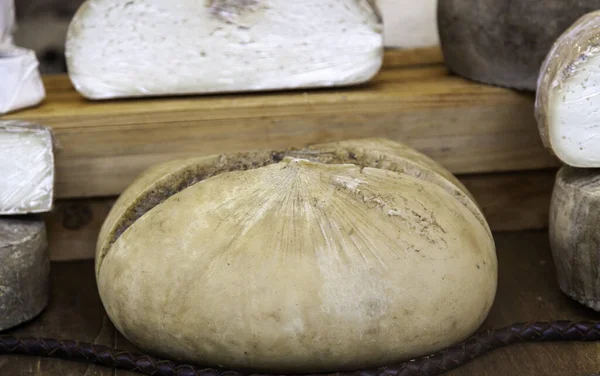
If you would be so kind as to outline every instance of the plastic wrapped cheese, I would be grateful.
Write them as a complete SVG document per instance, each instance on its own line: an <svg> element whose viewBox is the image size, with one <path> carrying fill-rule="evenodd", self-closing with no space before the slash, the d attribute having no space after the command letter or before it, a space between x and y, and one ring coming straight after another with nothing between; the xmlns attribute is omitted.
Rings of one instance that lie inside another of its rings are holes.
<svg viewBox="0 0 600 376"><path fill-rule="evenodd" d="M47 128L38 125L16 121L0 121L0 215L13 214L37 213L50 211L52 207L54 178L54 162L52 138L51 131Z"/></svg>
<svg viewBox="0 0 600 376"><path fill-rule="evenodd" d="M438 0L378 0L377 4L382 14L384 22L384 42L386 47L401 48L418 48L435 46L439 44L439 38L436 19L436 11Z"/></svg>
<svg viewBox="0 0 600 376"><path fill-rule="evenodd" d="M600 167L600 97L598 93L600 89L600 11L595 11L581 18L558 39L544 62L539 80L536 103L536 113L540 133L545 145L565 163L575 167Z"/></svg>
<svg viewBox="0 0 600 376"><path fill-rule="evenodd" d="M41 312L47 306L49 291L49 262L47 252L47 243L44 222L38 218L15 219L0 218L0 331L9 328L30 320Z"/></svg>
<svg viewBox="0 0 600 376"><path fill-rule="evenodd" d="M72 21L67 35L66 52L69 75L76 89L87 98L96 99L201 93L232 92L348 85L366 82L377 73L382 63L383 51L382 25L377 12L368 0L307 0L299 1L277 0L215 0L209 1L187 0L140 0L133 2L114 0L97 0L84 3Z"/></svg>
<svg viewBox="0 0 600 376"><path fill-rule="evenodd" d="M33 51L8 45L9 46L0 46L0 77L1 81L0 90L0 114L2 114L39 104L45 98L45 91L38 68L38 61Z"/></svg>
<svg viewBox="0 0 600 376"><path fill-rule="evenodd" d="M0 0L0 46L6 45L10 45L12 42L12 34L14 30L15 26L15 15L14 0Z"/></svg>

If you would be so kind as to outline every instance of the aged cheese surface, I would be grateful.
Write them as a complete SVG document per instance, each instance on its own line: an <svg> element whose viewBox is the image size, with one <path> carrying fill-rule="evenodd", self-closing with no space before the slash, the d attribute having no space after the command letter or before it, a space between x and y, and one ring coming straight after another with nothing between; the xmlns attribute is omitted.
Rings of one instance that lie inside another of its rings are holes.
<svg viewBox="0 0 600 376"><path fill-rule="evenodd" d="M600 312L600 178L600 173L593 169L577 169L565 165L558 173L555 185L551 204L549 229L550 233L550 242L560 287L566 294L583 304Z"/></svg>
<svg viewBox="0 0 600 376"><path fill-rule="evenodd" d="M439 44L439 39L436 18L436 11L438 0L378 0L377 3L382 15L384 23L384 42L386 47L401 48L409 49L414 48L431 47Z"/></svg>
<svg viewBox="0 0 600 376"><path fill-rule="evenodd" d="M540 67L553 42L577 19L587 13L600 8L600 0L526 0L521 1L503 0L444 0L439 2L438 19L441 42L446 64L456 73L476 81L518 89L535 90Z"/></svg>
<svg viewBox="0 0 600 376"><path fill-rule="evenodd" d="M44 309L48 301L49 267L47 252L47 245L44 221L38 218L16 219L0 218L0 331L32 319Z"/></svg>
<svg viewBox="0 0 600 376"><path fill-rule="evenodd" d="M600 11L595 11L581 18L559 38L548 55L542 67L536 99L536 113L540 133L545 145L565 163L575 167L600 167L600 99L598 95L600 88Z"/></svg>
<svg viewBox="0 0 600 376"><path fill-rule="evenodd" d="M0 46L0 115L9 112L37 105L45 98L45 91L38 68L39 63L33 51L8 45Z"/></svg>
<svg viewBox="0 0 600 376"><path fill-rule="evenodd" d="M51 131L47 128L33 124L16 121L0 121L0 215L7 214L16 214L37 213L50 211L52 207L54 178L54 161Z"/></svg>
<svg viewBox="0 0 600 376"><path fill-rule="evenodd" d="M383 43L381 20L369 0L312 0L298 1L276 0L142 0L138 1L98 0L85 2L75 16L69 28L66 45L67 63L70 77L76 89L84 96L92 99L181 94L248 91L346 85L365 82L377 73L382 63Z"/></svg>
<svg viewBox="0 0 600 376"><path fill-rule="evenodd" d="M481 325L493 302L496 290L497 262L492 234L480 210L466 189L446 169L415 150L389 140L369 139L317 145L305 149L260 151L177 160L158 165L140 176L120 197L109 213L98 238L96 265L98 289L106 311L117 329L143 350L169 358L203 364L278 373L329 372L377 367L429 354L464 339Z"/></svg>

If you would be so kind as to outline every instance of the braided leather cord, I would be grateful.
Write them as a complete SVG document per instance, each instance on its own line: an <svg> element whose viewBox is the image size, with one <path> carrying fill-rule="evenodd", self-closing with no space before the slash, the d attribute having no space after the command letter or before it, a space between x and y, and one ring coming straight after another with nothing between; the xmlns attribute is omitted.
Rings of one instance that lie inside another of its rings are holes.
<svg viewBox="0 0 600 376"><path fill-rule="evenodd" d="M413 360L405 363L368 370L352 372L331 373L327 376L434 376L461 366L486 353L515 343L565 341L600 341L600 322L586 322L556 321L551 323L541 322L522 324L516 324L502 329L485 331L471 337L461 343L432 355ZM205 368L179 364L168 360L162 360L146 355L141 355L117 350L101 345L97 345L70 340L41 339L31 338L17 338L10 336L0 336L0 354L12 354L59 358L97 364L141 373L153 376L241 376L250 374L230 370Z"/></svg>

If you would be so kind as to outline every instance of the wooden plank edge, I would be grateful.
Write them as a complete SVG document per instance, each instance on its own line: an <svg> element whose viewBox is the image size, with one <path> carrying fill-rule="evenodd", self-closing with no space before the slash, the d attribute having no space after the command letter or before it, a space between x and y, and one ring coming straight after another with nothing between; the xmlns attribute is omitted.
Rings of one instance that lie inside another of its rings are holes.
<svg viewBox="0 0 600 376"><path fill-rule="evenodd" d="M538 229L547 228L549 206L556 170L547 170L458 176L473 194L480 205L493 231L497 232ZM89 259L94 258L96 240L101 226L115 200L112 196L111 198L60 200L56 203L54 210L46 216L48 234L50 249L50 258L54 261L65 261Z"/></svg>

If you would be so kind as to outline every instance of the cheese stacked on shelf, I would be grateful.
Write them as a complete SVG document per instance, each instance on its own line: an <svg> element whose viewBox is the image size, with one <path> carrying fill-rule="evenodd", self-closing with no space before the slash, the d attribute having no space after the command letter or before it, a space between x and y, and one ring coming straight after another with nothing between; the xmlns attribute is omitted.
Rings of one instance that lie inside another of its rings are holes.
<svg viewBox="0 0 600 376"><path fill-rule="evenodd" d="M555 183L550 212L550 239L560 287L567 294L578 301L596 310L600 310L600 247L600 172L600 122L600 10L583 16L557 40L543 64L538 84L536 103L536 115L541 136L546 147L567 165L560 170Z"/></svg>
<svg viewBox="0 0 600 376"><path fill-rule="evenodd" d="M38 61L33 51L26 49L17 47L12 44L12 33L15 28L15 12L13 0L0 0L0 78L1 82L0 89L0 115L39 104L45 98L45 91L38 68Z"/></svg>
<svg viewBox="0 0 600 376"><path fill-rule="evenodd" d="M45 226L44 222L36 213L49 212L52 207L54 178L54 160L51 130L38 125L17 121L0 121L0 283L2 288L0 296L0 330L8 329L31 319L40 313L45 307L48 300L48 289L49 267Z"/></svg>

